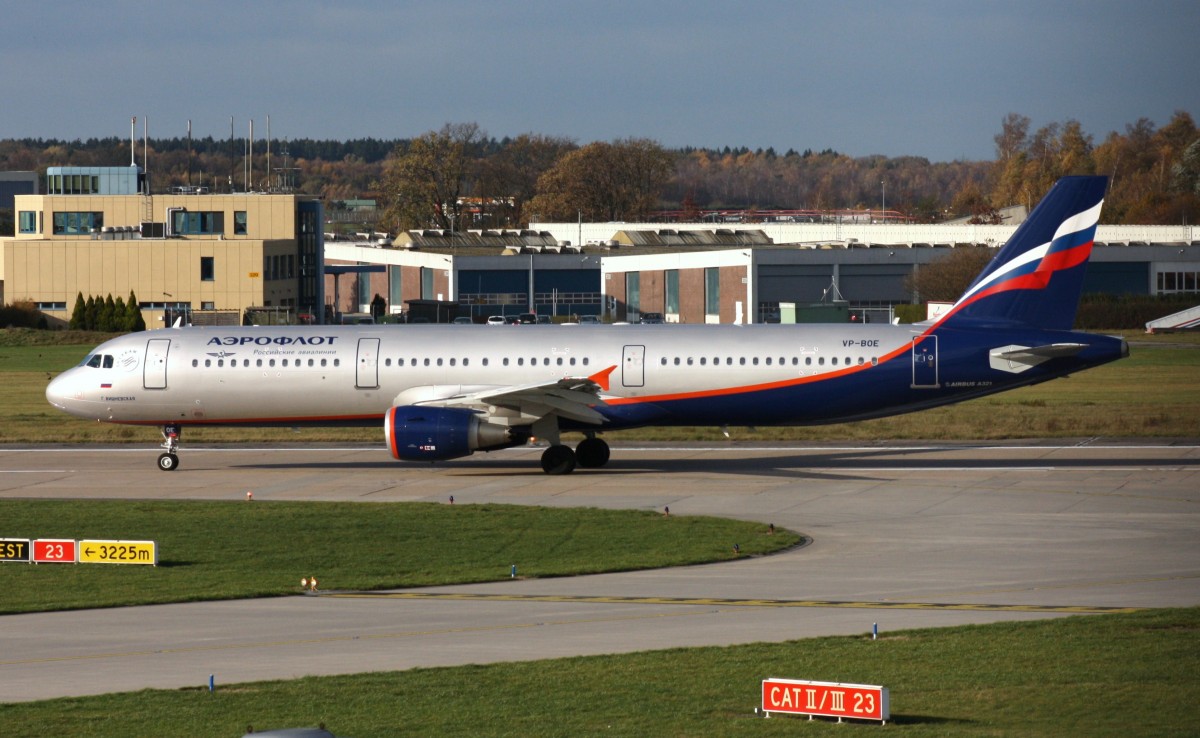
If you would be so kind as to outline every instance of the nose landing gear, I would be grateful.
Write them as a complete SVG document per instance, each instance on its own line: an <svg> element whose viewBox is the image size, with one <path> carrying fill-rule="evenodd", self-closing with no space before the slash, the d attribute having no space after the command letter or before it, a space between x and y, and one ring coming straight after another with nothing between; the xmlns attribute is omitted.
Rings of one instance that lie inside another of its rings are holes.
<svg viewBox="0 0 1200 738"><path fill-rule="evenodd" d="M161 432L164 440L160 447L166 450L158 458L157 462L160 470L167 471L172 471L178 468L179 462L177 451L179 444L179 439L181 431L181 427L177 425L166 425L161 428Z"/></svg>

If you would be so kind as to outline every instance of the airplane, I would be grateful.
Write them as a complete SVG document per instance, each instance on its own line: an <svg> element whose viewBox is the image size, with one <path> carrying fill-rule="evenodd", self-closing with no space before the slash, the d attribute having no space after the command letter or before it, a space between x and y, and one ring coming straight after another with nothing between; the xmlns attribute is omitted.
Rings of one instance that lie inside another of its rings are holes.
<svg viewBox="0 0 1200 738"><path fill-rule="evenodd" d="M862 420L937 407L1045 381L1129 356L1124 339L1072 331L1108 178L1089 176L1062 178L945 315L919 324L544 326L503 331L486 325L175 327L124 335L99 344L79 365L56 376L45 389L48 402L71 415L103 422L160 426L164 440L157 466L166 472L177 469L183 427L381 425L392 457L406 461L441 461L524 444L535 438L548 442L540 464L549 475L605 466L611 450L598 433L642 426L729 426L810 425ZM581 431L585 438L573 449L561 442L562 432Z"/></svg>

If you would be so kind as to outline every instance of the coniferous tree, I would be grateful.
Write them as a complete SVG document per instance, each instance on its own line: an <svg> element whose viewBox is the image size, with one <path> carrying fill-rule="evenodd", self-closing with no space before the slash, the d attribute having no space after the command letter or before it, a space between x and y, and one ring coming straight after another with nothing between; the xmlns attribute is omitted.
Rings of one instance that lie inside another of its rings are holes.
<svg viewBox="0 0 1200 738"><path fill-rule="evenodd" d="M132 289L126 304L125 330L132 332L144 331L146 327L139 304Z"/></svg>
<svg viewBox="0 0 1200 738"><path fill-rule="evenodd" d="M97 322L97 314L98 310L95 297L90 295L86 300L84 318L82 329L90 331L96 330Z"/></svg>
<svg viewBox="0 0 1200 738"><path fill-rule="evenodd" d="M86 309L85 302L80 291L78 292L71 317L69 323L69 328L73 330L83 330L86 318Z"/></svg>

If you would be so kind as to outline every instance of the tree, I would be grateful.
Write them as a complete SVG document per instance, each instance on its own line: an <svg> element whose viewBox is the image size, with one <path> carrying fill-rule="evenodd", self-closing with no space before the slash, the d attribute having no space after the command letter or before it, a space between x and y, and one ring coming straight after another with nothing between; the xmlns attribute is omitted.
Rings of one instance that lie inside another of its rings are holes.
<svg viewBox="0 0 1200 738"><path fill-rule="evenodd" d="M538 194L529 205L530 210L547 220L573 220L580 216L586 220L611 221L644 219L656 205L673 170L674 158L657 143L644 139L630 139L610 144L597 142L568 153L538 180Z"/></svg>
<svg viewBox="0 0 1200 738"><path fill-rule="evenodd" d="M920 302L935 301L945 302L957 300L981 272L994 255L993 250L985 247L963 247L953 249L948 255L927 265L922 266L907 280L908 288L919 296Z"/></svg>
<svg viewBox="0 0 1200 738"><path fill-rule="evenodd" d="M77 296L69 323L70 330L83 330L85 325L86 317L86 306L83 298L81 292L77 292Z"/></svg>
<svg viewBox="0 0 1200 738"><path fill-rule="evenodd" d="M94 296L89 295L85 304L84 319L82 329L92 331L97 330L97 325L98 307Z"/></svg>
<svg viewBox="0 0 1200 738"><path fill-rule="evenodd" d="M389 228L396 230L430 227L448 229L464 226L461 217L463 206L462 197L469 192L469 185L474 182L477 149L483 134L476 123L447 124L441 130L428 132L410 142L406 147L398 144L388 164L382 186L385 205L384 219Z"/></svg>
<svg viewBox="0 0 1200 738"><path fill-rule="evenodd" d="M526 205L536 196L538 179L566 153L578 147L571 139L531 134L522 134L508 143L499 151L481 162L477 192L483 200L485 226L502 227L527 224Z"/></svg>
<svg viewBox="0 0 1200 738"><path fill-rule="evenodd" d="M139 304L132 288L125 305L126 309L125 325L124 330L132 332L144 331L146 327Z"/></svg>

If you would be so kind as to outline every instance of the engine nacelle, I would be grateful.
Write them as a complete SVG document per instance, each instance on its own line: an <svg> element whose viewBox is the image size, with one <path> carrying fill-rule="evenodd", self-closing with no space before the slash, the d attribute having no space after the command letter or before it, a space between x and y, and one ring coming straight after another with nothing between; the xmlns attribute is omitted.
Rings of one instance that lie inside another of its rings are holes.
<svg viewBox="0 0 1200 738"><path fill-rule="evenodd" d="M516 445L527 440L514 434L510 427L481 421L477 415L469 410L408 405L391 407L386 413L384 427L388 448L395 459L415 461L420 460L428 461L453 459L469 455L478 450L490 450Z"/></svg>

